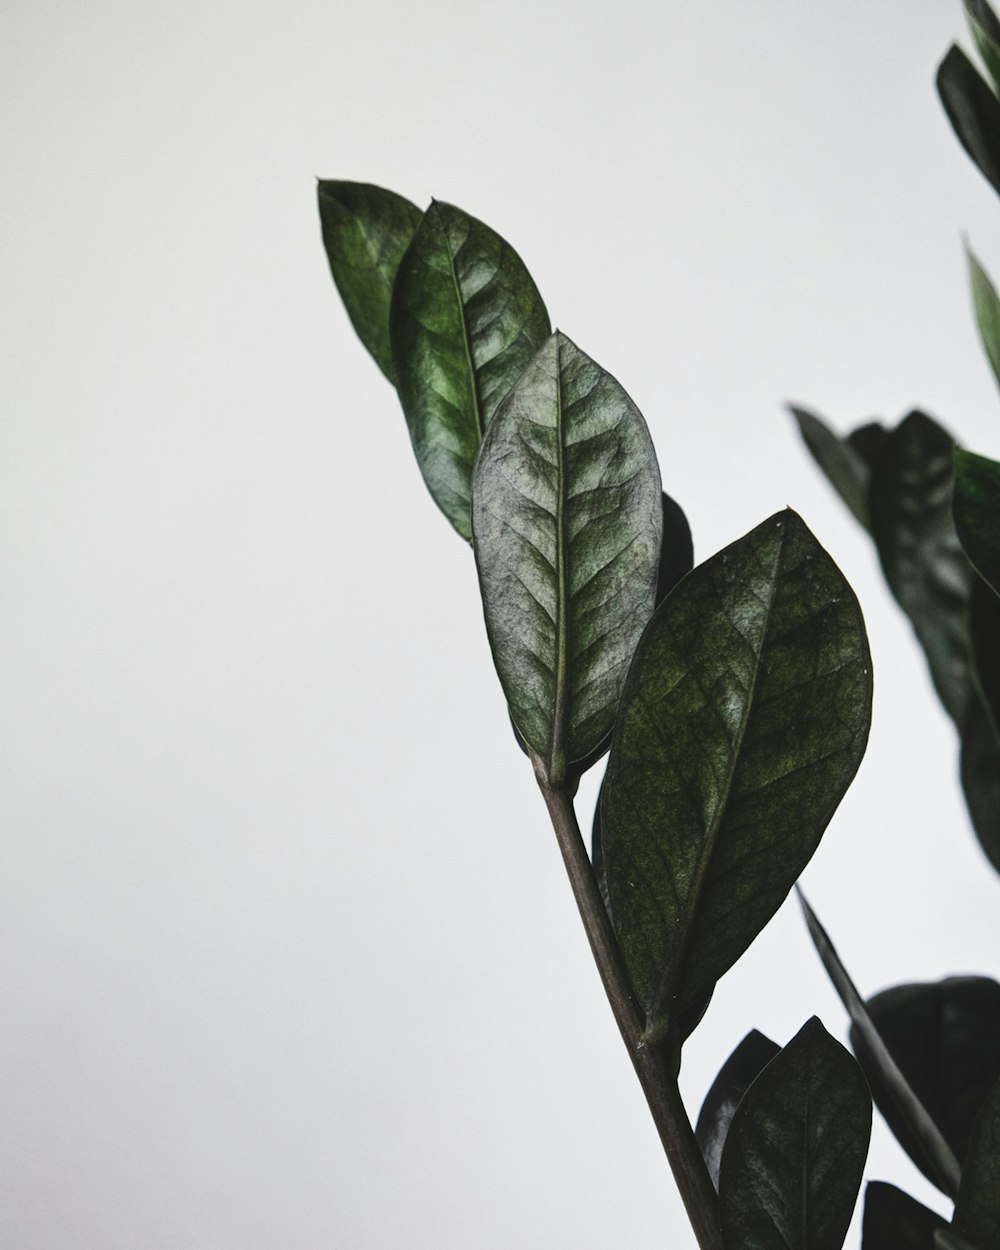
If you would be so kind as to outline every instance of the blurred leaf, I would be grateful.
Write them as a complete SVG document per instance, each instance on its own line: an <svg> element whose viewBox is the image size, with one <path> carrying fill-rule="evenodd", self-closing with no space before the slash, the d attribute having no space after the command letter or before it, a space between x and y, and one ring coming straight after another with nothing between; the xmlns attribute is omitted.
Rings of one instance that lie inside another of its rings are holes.
<svg viewBox="0 0 1000 1250"><path fill-rule="evenodd" d="M967 249L967 258L975 313L981 340L996 379L1000 383L1000 299L990 279L971 251Z"/></svg>
<svg viewBox="0 0 1000 1250"><path fill-rule="evenodd" d="M435 201L424 215L400 263L392 299L390 331L397 387L420 469L434 499L462 537L471 538L470 494L473 465L483 434L499 404L549 334L549 318L536 287L518 254L489 227L453 206Z"/></svg>
<svg viewBox="0 0 1000 1250"><path fill-rule="evenodd" d="M1000 594L1000 463L979 455L957 449L954 453L955 474L954 491L954 522L960 542L970 560L995 593Z"/></svg>
<svg viewBox="0 0 1000 1250"><path fill-rule="evenodd" d="M990 714L981 700L977 697L971 705L962 729L960 768L961 782L974 829L984 852L995 869L1000 873L1000 747Z"/></svg>
<svg viewBox="0 0 1000 1250"><path fill-rule="evenodd" d="M422 216L422 211L399 194L368 184L341 181L321 180L318 184L318 198L323 240L332 275L354 328L365 346L390 382L394 380L389 334L389 311L393 285L400 260L410 242Z"/></svg>
<svg viewBox="0 0 1000 1250"><path fill-rule="evenodd" d="M962 1174L961 1187L958 1195L953 1222L956 1232L982 1250L993 1250L1000 1245L1000 1081L989 1092L974 1124Z"/></svg>
<svg viewBox="0 0 1000 1250"><path fill-rule="evenodd" d="M1000 192L1000 102L973 64L960 48L953 45L939 66L936 82L941 100L956 135L969 156L996 190Z"/></svg>
<svg viewBox="0 0 1000 1250"><path fill-rule="evenodd" d="M973 1124L987 1094L1000 1075L1000 984L987 977L951 977L938 982L902 985L883 991L867 1001L867 1010L879 1034L914 1093L938 1128L960 1165L965 1160ZM874 1099L896 1137L915 1163L932 1182L936 1182L921 1145L905 1117L900 1114L867 1040L856 1026L851 1029L851 1043L866 1074Z"/></svg>
<svg viewBox="0 0 1000 1250"><path fill-rule="evenodd" d="M995 87L1000 84L1000 21L986 0L965 0L965 6L968 22L978 50L991 76Z"/></svg>
<svg viewBox="0 0 1000 1250"><path fill-rule="evenodd" d="M848 440L841 439L824 422L806 409L789 406L805 444L818 465L857 519L866 529L870 529L868 491L871 475L870 463L862 452Z"/></svg>
<svg viewBox="0 0 1000 1250"><path fill-rule="evenodd" d="M846 441L856 452L860 454L871 469L874 465L884 446L889 432L881 422L873 421L855 428L847 437Z"/></svg>
<svg viewBox="0 0 1000 1250"><path fill-rule="evenodd" d="M946 1220L891 1184L875 1181L866 1185L861 1250L934 1250L934 1235L936 1230L947 1227Z"/></svg>
<svg viewBox="0 0 1000 1250"><path fill-rule="evenodd" d="M872 527L883 570L893 594L909 618L926 655L934 685L948 713L961 728L971 696L968 648L968 603L972 575L951 521L953 439L940 425L921 412L912 412L888 435L873 471L870 494Z"/></svg>
<svg viewBox="0 0 1000 1250"><path fill-rule="evenodd" d="M951 1228L945 1228L934 1231L934 1250L984 1250L984 1248L974 1246L964 1238L960 1236Z"/></svg>
<svg viewBox="0 0 1000 1250"><path fill-rule="evenodd" d="M700 1149L716 1190L719 1186L719 1171L723 1149L732 1119L746 1091L763 1069L782 1049L758 1030L752 1030L733 1051L721 1069L706 1096L699 1115L695 1132Z"/></svg>
<svg viewBox="0 0 1000 1250"><path fill-rule="evenodd" d="M905 1122L913 1139L920 1144L920 1169L943 1191L953 1198L957 1191L960 1173L959 1163L939 1128L914 1090L881 1036L876 1025L828 936L800 889L799 898L810 934L827 972L851 1017L856 1031L854 1037L861 1036L866 1044L866 1070L869 1082L878 1084L883 1092L879 1107L890 1100L895 1108L895 1117Z"/></svg>
<svg viewBox="0 0 1000 1250"><path fill-rule="evenodd" d="M556 332L541 348L490 423L475 470L474 503L475 547L487 627L495 662L514 722L553 786L563 783L568 765L585 758L601 742L611 725L633 651L654 604L662 531L661 489L655 455L642 415L616 381L564 336Z"/></svg>
<svg viewBox="0 0 1000 1250"><path fill-rule="evenodd" d="M871 1124L871 1103L862 1073L851 1055L827 1033L814 1016L752 1083L733 1117L722 1156L719 1197L725 1250L840 1250L854 1210L868 1148Z"/></svg>
<svg viewBox="0 0 1000 1250"><path fill-rule="evenodd" d="M651 1029L661 1030L730 968L777 909L813 852L862 757L869 728L871 688L870 659L860 609L843 575L794 511L772 517L685 577L655 613L638 645L616 719L602 810L604 850L614 922L632 982Z"/></svg>
<svg viewBox="0 0 1000 1250"><path fill-rule="evenodd" d="M973 583L970 607L970 633L976 681L984 703L992 719L994 732L1000 727L1000 599L980 577L976 577Z"/></svg>

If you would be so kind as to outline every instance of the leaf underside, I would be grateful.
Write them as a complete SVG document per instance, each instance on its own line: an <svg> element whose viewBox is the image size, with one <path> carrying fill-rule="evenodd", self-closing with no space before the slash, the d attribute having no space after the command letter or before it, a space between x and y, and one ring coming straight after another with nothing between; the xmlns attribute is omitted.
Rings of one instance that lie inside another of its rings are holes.
<svg viewBox="0 0 1000 1250"><path fill-rule="evenodd" d="M474 475L474 525L476 556L490 645L512 718L529 748L543 761L550 783L562 783L569 765L588 756L609 732L632 652L654 605L662 532L660 477L649 435L641 414L617 382L562 334L556 333L545 343L498 410L486 434Z"/></svg>
<svg viewBox="0 0 1000 1250"><path fill-rule="evenodd" d="M731 1123L722 1157L719 1196L725 1250L840 1250L850 1222L861 1181L871 1128L871 1103L861 1070L847 1051L829 1035L815 1016L762 1071L746 1093Z"/></svg>
<svg viewBox="0 0 1000 1250"><path fill-rule="evenodd" d="M776 910L809 859L861 760L870 720L871 677L867 641L857 600L840 572L795 512L778 514L689 574L658 609L637 646L616 723L604 792L602 819L604 852L613 919L635 991L646 1013L647 1027L664 1028L733 964Z"/></svg>
<svg viewBox="0 0 1000 1250"><path fill-rule="evenodd" d="M470 496L472 471L481 439L498 406L550 333L549 317L533 281L516 251L488 226L451 205L435 201L425 214L399 266L391 305L390 332L396 383L418 463L432 497L461 536L471 538Z"/></svg>
<svg viewBox="0 0 1000 1250"><path fill-rule="evenodd" d="M734 1115L746 1091L763 1069L780 1051L780 1047L759 1031L753 1029L734 1050L718 1073L702 1104L695 1131L697 1141L716 1190L719 1186L719 1172L724 1145Z"/></svg>

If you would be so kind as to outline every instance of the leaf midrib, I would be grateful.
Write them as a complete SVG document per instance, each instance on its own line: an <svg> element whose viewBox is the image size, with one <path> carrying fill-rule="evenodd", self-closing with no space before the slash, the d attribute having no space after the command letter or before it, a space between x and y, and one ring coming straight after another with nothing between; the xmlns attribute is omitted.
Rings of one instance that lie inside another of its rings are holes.
<svg viewBox="0 0 1000 1250"><path fill-rule="evenodd" d="M484 430L477 380L464 304L456 268L456 254L452 249L451 238L445 221L441 219L441 228L449 265L449 270L457 303L462 335L462 342L471 383L473 410L476 425L477 445L482 441Z"/></svg>
<svg viewBox="0 0 1000 1250"><path fill-rule="evenodd" d="M548 765L550 781L554 783L562 781L566 765L566 679L567 657L567 603L568 557L565 528L565 480L566 476L561 368L561 345L556 338L555 345L556 488L556 578L557 582L555 627L556 635L556 658L552 732Z"/></svg>
<svg viewBox="0 0 1000 1250"><path fill-rule="evenodd" d="M732 756L734 763L730 770L713 820L708 828L694 881L694 888L688 891L689 905L683 910L680 935L666 969L660 990L653 1002L647 1025L659 1028L661 1016L663 1025L669 1027L670 1019L670 1000L676 993L677 970L681 966L691 938L705 883L713 858L718 835L723 823L737 767L751 716L764 647L776 595L787 538L787 524L783 521L779 547L761 632L761 645L756 653L743 716L738 731Z"/></svg>

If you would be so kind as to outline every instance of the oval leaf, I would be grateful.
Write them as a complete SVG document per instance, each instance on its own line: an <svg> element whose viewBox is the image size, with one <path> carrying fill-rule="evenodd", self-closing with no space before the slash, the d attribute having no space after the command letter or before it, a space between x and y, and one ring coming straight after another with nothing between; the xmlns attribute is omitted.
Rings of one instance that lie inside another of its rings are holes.
<svg viewBox="0 0 1000 1250"><path fill-rule="evenodd" d="M871 1124L871 1103L861 1070L847 1051L830 1036L814 1016L756 1078L733 1117L723 1153L720 1177L720 1212L725 1250L840 1250L853 1213L868 1148Z"/></svg>
<svg viewBox="0 0 1000 1250"><path fill-rule="evenodd" d="M995 86L1000 87L1000 21L986 0L965 0L966 16L978 50L989 72Z"/></svg>
<svg viewBox="0 0 1000 1250"><path fill-rule="evenodd" d="M583 759L600 744L610 728L632 652L654 605L662 532L661 491L655 456L644 419L617 381L558 332L545 343L495 415L483 443L474 476L474 527L476 556L489 641L513 721L553 786L564 781L568 766Z"/></svg>
<svg viewBox="0 0 1000 1250"><path fill-rule="evenodd" d="M322 179L317 186L323 240L332 275L352 323L363 343L391 383L394 379L389 333L389 314L392 291L399 263L415 232L422 216L422 211L399 194L368 184Z"/></svg>
<svg viewBox="0 0 1000 1250"><path fill-rule="evenodd" d="M1000 299L991 281L972 252L967 249L967 257L976 318L981 340L996 379L1000 383Z"/></svg>
<svg viewBox="0 0 1000 1250"><path fill-rule="evenodd" d="M757 1030L752 1030L735 1049L720 1070L705 1098L698 1118L695 1135L716 1191L719 1186L719 1171L723 1149L732 1119L746 1091L762 1070L781 1051L779 1046Z"/></svg>
<svg viewBox="0 0 1000 1250"><path fill-rule="evenodd" d="M953 45L939 66L936 81L941 100L956 135L969 156L994 188L1000 193L1000 102L973 64L960 48Z"/></svg>
<svg viewBox="0 0 1000 1250"><path fill-rule="evenodd" d="M947 1227L946 1220L891 1184L875 1181L866 1185L861 1250L935 1250L934 1238L935 1231Z"/></svg>
<svg viewBox="0 0 1000 1250"><path fill-rule="evenodd" d="M857 599L836 566L795 512L774 516L688 575L654 614L633 660L614 731L602 815L607 876L615 925L635 990L647 1014L647 1027L662 1028L732 966L778 907L808 861L863 756L870 719L871 679L868 647Z"/></svg>
<svg viewBox="0 0 1000 1250"><path fill-rule="evenodd" d="M954 520L959 540L966 554L986 582L1000 596L1000 463L979 455L956 449L954 453L955 474L954 491Z"/></svg>
<svg viewBox="0 0 1000 1250"><path fill-rule="evenodd" d="M797 423L800 434L814 460L840 495L856 518L866 529L870 528L868 493L871 474L870 464L863 454L848 440L842 439L814 414L803 408L790 405L790 410Z"/></svg>
<svg viewBox="0 0 1000 1250"><path fill-rule="evenodd" d="M856 1037L860 1035L866 1044L866 1058L869 1081L876 1082L884 1097L883 1101L893 1103L895 1122L905 1122L909 1139L917 1145L921 1170L948 1195L954 1197L959 1183L960 1167L955 1155L938 1126L907 1079L898 1062L886 1044L828 935L800 890L799 898L812 940L828 974L851 1017Z"/></svg>
<svg viewBox="0 0 1000 1250"><path fill-rule="evenodd" d="M548 316L534 282L514 249L486 225L451 205L436 202L427 210L400 264L392 300L390 330L397 387L420 469L436 503L463 537L471 538L470 499L472 470L482 436L497 407L551 331Z"/></svg>
<svg viewBox="0 0 1000 1250"><path fill-rule="evenodd" d="M955 1231L981 1250L991 1250L1000 1245L1000 1081L990 1092L974 1124L953 1219Z"/></svg>

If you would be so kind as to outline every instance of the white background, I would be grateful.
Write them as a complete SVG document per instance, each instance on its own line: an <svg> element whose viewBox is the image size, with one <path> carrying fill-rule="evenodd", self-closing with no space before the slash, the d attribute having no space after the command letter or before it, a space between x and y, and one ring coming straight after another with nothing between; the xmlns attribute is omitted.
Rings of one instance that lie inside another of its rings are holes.
<svg viewBox="0 0 1000 1250"><path fill-rule="evenodd" d="M470 556L424 492L394 395L355 339L328 276L315 213L315 176L380 182L425 205L432 194L487 220L522 253L557 324L623 382L650 422L666 486L686 507L702 559L787 503L800 510L855 584L869 621L877 684L870 754L804 880L863 991L959 971L997 971L997 883L970 835L955 783L955 743L868 543L801 449L782 401L811 403L839 428L922 404L980 452L1000 455L1000 406L972 324L959 234L966 229L986 266L1000 276L999 205L954 141L932 89L934 67L963 25L959 2L717 3L462 4L454 0L136 4L9 0L0 17L2 380L0 419L0 1244L21 1250L541 1250L694 1245L592 965L530 771L513 745L485 641ZM783 1043L815 1012L842 1038L845 1020L790 902L721 987L686 1055L682 1084L694 1113L719 1064L752 1025ZM935 1199L877 1122L868 1172Z"/></svg>

